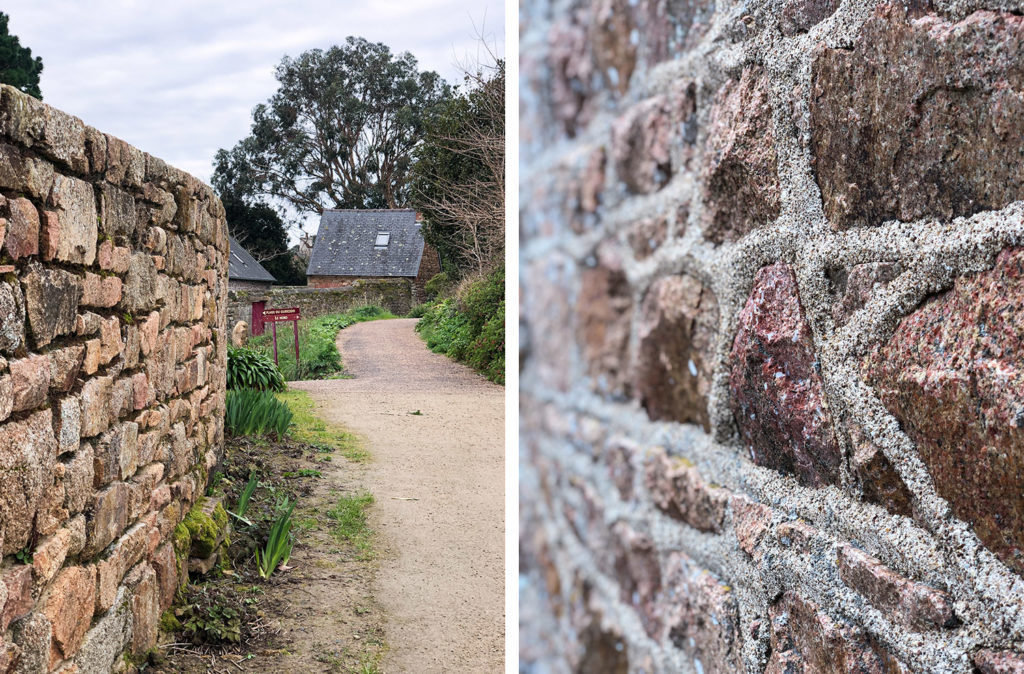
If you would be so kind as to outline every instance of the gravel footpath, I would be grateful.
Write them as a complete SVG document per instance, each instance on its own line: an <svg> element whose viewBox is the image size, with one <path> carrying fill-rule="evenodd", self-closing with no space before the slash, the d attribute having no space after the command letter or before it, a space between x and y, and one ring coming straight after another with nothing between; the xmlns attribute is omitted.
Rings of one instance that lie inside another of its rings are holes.
<svg viewBox="0 0 1024 674"><path fill-rule="evenodd" d="M413 329L416 319L396 319L361 323L340 331L337 344L350 379L291 383L293 387L311 392L321 417L362 435L373 458L366 474L366 487L377 499L370 518L383 554L376 597L388 614L387 639L390 649L382 670L387 674L458 671L497 672L504 668L504 388L490 383L468 368L429 351Z"/></svg>

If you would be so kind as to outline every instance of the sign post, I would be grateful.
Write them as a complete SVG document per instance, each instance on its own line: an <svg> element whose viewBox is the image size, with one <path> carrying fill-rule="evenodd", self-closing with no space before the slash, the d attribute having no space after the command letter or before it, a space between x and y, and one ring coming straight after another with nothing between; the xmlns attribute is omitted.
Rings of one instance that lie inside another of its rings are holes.
<svg viewBox="0 0 1024 674"><path fill-rule="evenodd" d="M293 307L284 309L265 309L262 314L262 318L263 322L270 322L272 326L275 365L278 363L278 350L276 328L276 323L284 321L293 321L294 346L296 363L296 372L299 368L299 352L298 321L300 317L300 311L298 307Z"/></svg>

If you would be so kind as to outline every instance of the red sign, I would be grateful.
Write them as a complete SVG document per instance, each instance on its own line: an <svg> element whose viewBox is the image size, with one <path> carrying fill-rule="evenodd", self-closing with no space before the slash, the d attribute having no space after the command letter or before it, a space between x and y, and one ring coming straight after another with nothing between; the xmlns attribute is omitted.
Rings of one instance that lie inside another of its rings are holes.
<svg viewBox="0 0 1024 674"><path fill-rule="evenodd" d="M298 307L283 309L264 309L262 314L264 322L272 322L295 321L300 319L300 311Z"/></svg>
<svg viewBox="0 0 1024 674"><path fill-rule="evenodd" d="M262 313L262 322L270 322L272 325L274 356L275 364L278 364L278 349L276 329L276 323L289 321L293 322L294 349L295 349L296 367L298 371L300 349L299 348L298 321L300 318L300 311L298 307L281 309L264 309Z"/></svg>

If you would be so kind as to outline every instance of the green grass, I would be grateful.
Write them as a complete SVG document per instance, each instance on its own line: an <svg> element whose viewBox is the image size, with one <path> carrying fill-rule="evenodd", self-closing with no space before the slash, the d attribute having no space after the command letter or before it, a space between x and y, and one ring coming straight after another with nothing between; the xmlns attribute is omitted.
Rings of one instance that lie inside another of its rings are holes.
<svg viewBox="0 0 1024 674"><path fill-rule="evenodd" d="M314 413L314 403L310 395L305 391L289 390L282 393L276 394L278 399L285 403L292 412L292 422L291 435L297 440L311 445L324 452L338 451L348 460L359 462L367 460L370 456L355 435L323 421Z"/></svg>
<svg viewBox="0 0 1024 674"><path fill-rule="evenodd" d="M341 497L336 507L327 512L328 517L334 521L333 533L341 540L351 542L355 547L358 553L358 558L364 560L373 557L371 533L367 525L366 509L374 502L374 497L366 491L362 493Z"/></svg>
<svg viewBox="0 0 1024 674"><path fill-rule="evenodd" d="M277 324L278 365L286 381L331 378L342 371L342 362L337 350L335 340L339 331L356 323L374 320L395 318L394 314L378 306L365 306L343 312L299 320L299 362L296 366L294 347L294 328L291 322ZM273 349L272 327L268 325L263 335L251 338L249 346L267 353L272 359Z"/></svg>

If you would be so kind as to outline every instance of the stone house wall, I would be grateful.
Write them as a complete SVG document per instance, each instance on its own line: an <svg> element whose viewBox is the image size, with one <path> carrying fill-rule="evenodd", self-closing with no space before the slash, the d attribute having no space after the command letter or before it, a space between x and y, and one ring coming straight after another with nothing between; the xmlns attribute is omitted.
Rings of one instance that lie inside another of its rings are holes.
<svg viewBox="0 0 1024 674"><path fill-rule="evenodd" d="M725 2L524 0L521 9L521 259L520 616L521 672L1024 672L1024 202L1024 19L1019 2Z"/></svg>
<svg viewBox="0 0 1024 674"><path fill-rule="evenodd" d="M250 291L242 290L229 292L229 322L232 326L238 321L251 322L251 304L255 301L266 301L265 309L299 307L303 318L347 311L365 305L375 305L382 306L398 316L404 316L410 312L412 300L410 279L401 278L382 278L369 280L358 279L339 287L327 288L317 288L298 286L276 286L264 291Z"/></svg>
<svg viewBox="0 0 1024 674"><path fill-rule="evenodd" d="M425 286L428 281L441 271L440 257L436 249L429 244L425 244L418 273L413 282L413 303L418 304L426 301L426 293Z"/></svg>
<svg viewBox="0 0 1024 674"><path fill-rule="evenodd" d="M169 606L181 579L171 532L205 489L207 472L222 455L226 352L227 234L222 205L206 185L151 156L5 85L0 88L0 672L96 673L122 669L154 647L160 613Z"/></svg>

